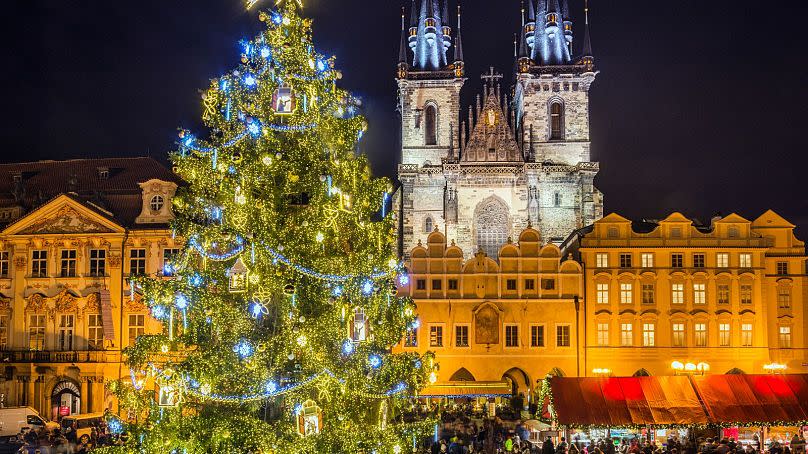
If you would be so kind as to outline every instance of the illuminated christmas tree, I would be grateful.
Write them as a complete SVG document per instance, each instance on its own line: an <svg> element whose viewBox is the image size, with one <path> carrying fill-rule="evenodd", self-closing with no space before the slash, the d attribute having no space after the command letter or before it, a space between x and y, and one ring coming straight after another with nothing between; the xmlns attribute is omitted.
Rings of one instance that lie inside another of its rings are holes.
<svg viewBox="0 0 808 454"><path fill-rule="evenodd" d="M267 29L245 43L238 67L214 80L203 96L203 119L210 132L206 140L181 130L178 150L170 155L177 173L189 184L174 198L175 233L187 246L168 264L163 276L132 280L133 294L140 293L155 317L165 322L163 334L140 337L135 347L125 351L132 378L113 386L134 423L114 426L132 433L125 452L172 453L405 453L431 431L431 422L407 423L398 416L433 373L432 358L411 353L392 355L390 349L416 321L413 302L396 296L396 283L408 279L393 253L394 221L388 211L391 186L387 180L372 178L366 158L355 151L367 124L357 113L360 102L335 84L342 77L333 60L316 53L311 36L311 21L300 17L298 4L288 0L279 10L259 14Z"/></svg>

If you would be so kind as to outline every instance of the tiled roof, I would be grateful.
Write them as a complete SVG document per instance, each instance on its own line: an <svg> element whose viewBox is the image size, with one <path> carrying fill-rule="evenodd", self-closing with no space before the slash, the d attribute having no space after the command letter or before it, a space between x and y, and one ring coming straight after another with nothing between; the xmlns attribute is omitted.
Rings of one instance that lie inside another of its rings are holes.
<svg viewBox="0 0 808 454"><path fill-rule="evenodd" d="M0 164L0 207L22 206L26 213L34 209L61 194L71 194L78 200L89 202L113 213L116 220L126 227L133 227L135 219L140 213L142 203L139 183L154 179L182 184L181 180L166 167L151 157L127 158L78 159L61 161L43 161L23 163ZM107 171L106 177L101 176L103 169Z"/></svg>

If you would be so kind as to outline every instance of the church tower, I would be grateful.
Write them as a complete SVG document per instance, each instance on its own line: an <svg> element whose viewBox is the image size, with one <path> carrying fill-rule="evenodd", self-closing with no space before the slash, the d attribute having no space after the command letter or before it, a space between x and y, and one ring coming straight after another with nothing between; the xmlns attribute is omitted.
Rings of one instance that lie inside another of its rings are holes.
<svg viewBox="0 0 808 454"><path fill-rule="evenodd" d="M545 177L537 189L539 196L539 210L533 225L541 225L542 232L555 239L565 237L574 229L591 224L603 216L603 196L594 186L593 181L599 167L590 157L589 106L589 90L596 76L589 32L588 0L585 4L584 38L577 56L574 45L573 25L568 0L529 0L529 13L519 35L521 43L517 58L513 106L515 111L518 135L530 151L528 160L541 165Z"/></svg>
<svg viewBox="0 0 808 454"><path fill-rule="evenodd" d="M457 161L460 138L460 91L465 81L462 42L460 34L460 6L457 7L456 26L452 47L452 24L456 19L450 15L449 0L412 0L408 29L405 16L402 10L400 54L397 73L398 93L398 109L401 117L402 151L399 179L402 184L400 202L402 206L400 243L410 245L416 229L419 237L426 225L430 231L436 227L443 229L444 196L445 182L440 171L443 163ZM416 201L414 196L416 188L419 195Z"/></svg>

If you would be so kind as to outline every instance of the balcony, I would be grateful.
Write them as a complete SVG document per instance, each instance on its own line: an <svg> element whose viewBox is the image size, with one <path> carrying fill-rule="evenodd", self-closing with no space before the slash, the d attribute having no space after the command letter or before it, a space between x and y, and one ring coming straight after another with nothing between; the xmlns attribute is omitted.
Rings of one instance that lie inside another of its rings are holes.
<svg viewBox="0 0 808 454"><path fill-rule="evenodd" d="M116 350L111 351L99 350L69 351L40 351L23 350L19 351L4 351L0 352L0 360L6 363L95 363L120 362L120 351Z"/></svg>

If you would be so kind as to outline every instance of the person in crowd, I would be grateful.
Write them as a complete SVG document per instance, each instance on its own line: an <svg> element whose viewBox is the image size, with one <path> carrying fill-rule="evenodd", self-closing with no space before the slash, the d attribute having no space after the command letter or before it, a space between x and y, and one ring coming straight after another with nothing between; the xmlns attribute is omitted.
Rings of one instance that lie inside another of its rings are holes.
<svg viewBox="0 0 808 454"><path fill-rule="evenodd" d="M555 448L551 437L547 436L545 440L542 445L542 454L555 454Z"/></svg>

